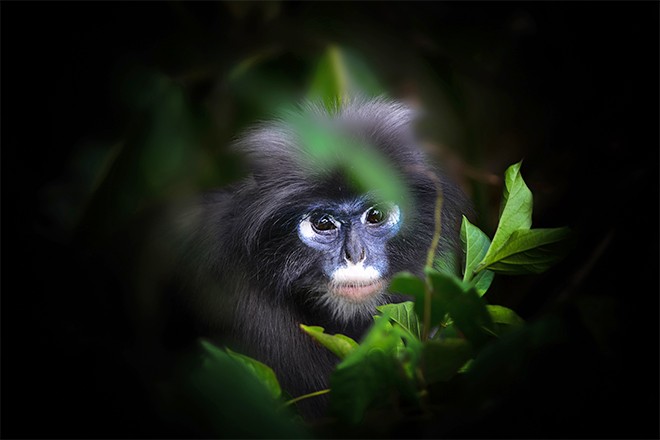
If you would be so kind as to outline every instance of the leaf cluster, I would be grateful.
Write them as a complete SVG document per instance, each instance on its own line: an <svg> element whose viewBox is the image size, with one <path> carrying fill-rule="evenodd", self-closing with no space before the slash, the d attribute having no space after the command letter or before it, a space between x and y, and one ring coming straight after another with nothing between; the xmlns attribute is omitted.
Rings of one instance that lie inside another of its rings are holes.
<svg viewBox="0 0 660 440"><path fill-rule="evenodd" d="M536 323L528 326L512 309L487 303L484 298L496 273L508 275L541 273L565 256L569 248L570 231L566 228L532 229L533 197L520 172L522 161L507 168L498 226L492 239L463 216L460 234L464 265L459 275L448 269L447 258L432 260L436 249L433 245L423 279L407 272L399 273L392 280L388 290L411 297L415 300L380 306L372 327L360 343L342 334L327 334L322 327L300 324L301 329L341 359L330 379L330 388L289 400L288 404L330 392L330 413L343 425L355 426L371 412L384 410L431 415L448 405L447 390L467 379L469 384L463 386L464 396L475 395L474 389L495 389L503 384L498 381L507 376L507 367L498 352L514 358L527 346L540 344L550 323ZM318 96L328 108L340 108L345 97L360 88L374 95L376 81L369 80L368 72L338 48L332 47L323 58L310 88L310 96ZM308 129L302 131L307 153L315 163L337 165L358 171L356 179L366 189L386 189L385 197L401 197L399 184L390 185L388 172L372 178L367 171L375 160L364 146L349 145L351 151L362 151L364 155L356 166L346 165L347 154L333 155L332 151L339 142L324 128L306 124ZM269 367L247 357L228 351L227 355L252 373L252 377L260 381L273 399L283 401L282 393L274 373ZM437 188L437 218L441 212L442 188ZM440 217L436 219L435 244L440 236ZM215 347L210 353L223 352ZM460 260L455 254L448 259Z"/></svg>
<svg viewBox="0 0 660 440"><path fill-rule="evenodd" d="M339 421L355 424L361 421L367 412L387 408L403 408L423 413L432 411L435 398L433 392L439 384L448 383L460 375L466 375L476 365L483 369L484 358L488 359L495 347L510 334L520 334L526 323L512 310L499 305L490 305L483 299L496 273L519 274L541 272L564 256L569 234L567 228L531 230L531 194L520 174L520 162L506 170L506 186L498 228L492 241L483 232L464 217L461 229L462 250L465 254L465 264L461 275L426 266L424 279L407 272L396 274L390 285L390 292L411 296L416 300L380 306L373 326L360 343L342 334L327 335L322 327L301 325L301 329L341 359L330 379L331 412ZM281 390L274 374L270 368L250 358L228 351L228 355L253 373L275 399L281 398ZM294 399L311 398L327 390L321 391Z"/></svg>

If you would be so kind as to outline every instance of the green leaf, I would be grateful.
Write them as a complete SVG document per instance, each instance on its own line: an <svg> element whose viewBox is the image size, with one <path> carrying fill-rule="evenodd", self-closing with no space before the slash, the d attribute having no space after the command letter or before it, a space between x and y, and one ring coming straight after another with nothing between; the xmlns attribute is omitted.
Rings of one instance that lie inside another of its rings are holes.
<svg viewBox="0 0 660 440"><path fill-rule="evenodd" d="M498 226L490 247L482 262L477 266L476 271L480 271L493 262L493 257L504 245L514 231L530 228L532 223L532 216L533 200L531 192L525 183L520 173L520 169L522 162L518 162L507 169L505 173L505 187L503 193L503 198Z"/></svg>
<svg viewBox="0 0 660 440"><path fill-rule="evenodd" d="M331 45L320 59L317 68L313 74L308 96L312 100L321 100L327 108L332 111L342 106L343 100L350 96L376 96L382 94L383 90L375 76L364 62L361 57L346 49Z"/></svg>
<svg viewBox="0 0 660 440"><path fill-rule="evenodd" d="M551 229L535 229L514 231L507 242L501 247L499 251L490 257L490 261L485 267L492 271L511 275L519 274L542 273L566 255L570 249L571 230L567 228L553 228Z"/></svg>
<svg viewBox="0 0 660 440"><path fill-rule="evenodd" d="M300 328L325 347L331 351L341 359L343 359L356 349L358 347L358 343L351 338L342 334L329 335L324 333L324 328L317 326L307 326L300 323Z"/></svg>
<svg viewBox="0 0 660 440"><path fill-rule="evenodd" d="M237 361L254 374L257 379L265 386L274 398L278 398L283 394L277 378L273 370L266 365L252 358L232 351L228 349L226 349L227 354L233 359Z"/></svg>
<svg viewBox="0 0 660 440"><path fill-rule="evenodd" d="M488 342L494 333L493 323L484 301L473 286L469 285L454 277L432 270L427 269L426 273L430 280L433 288L433 296L441 307L442 311L447 310L456 327L460 329L473 346L478 349Z"/></svg>
<svg viewBox="0 0 660 440"><path fill-rule="evenodd" d="M455 338L449 338L441 341L433 340L425 342L423 349L423 368L425 380L429 384L440 381L447 381L453 377L472 357L472 348L469 342L463 339Z"/></svg>
<svg viewBox="0 0 660 440"><path fill-rule="evenodd" d="M418 316L415 312L415 303L411 301L406 301L406 302L394 304L387 304L377 307L377 310L381 312L390 319L400 325L404 329L419 340L421 337L421 330Z"/></svg>
<svg viewBox="0 0 660 440"><path fill-rule="evenodd" d="M418 317L423 317L424 306L425 284L423 280L409 272L398 272L392 279L388 290L392 293L406 295L414 297L414 309Z"/></svg>
<svg viewBox="0 0 660 440"><path fill-rule="evenodd" d="M476 268L486 255L491 243L489 238L477 227L470 223L467 218L463 216L460 233L462 248L466 256L465 269L463 281L472 283L481 297L487 291L494 277L494 273L485 269L474 276L474 272Z"/></svg>
<svg viewBox="0 0 660 440"><path fill-rule="evenodd" d="M409 338L409 334L401 329L391 325L388 319L377 319L361 344L339 364L331 376L331 409L341 420L353 423L359 422L367 409L375 405L387 403L392 392L396 391L403 397L414 400L416 396L416 390L414 385L400 361L403 347L402 337Z"/></svg>
<svg viewBox="0 0 660 440"><path fill-rule="evenodd" d="M271 390L241 361L207 341L200 340L199 353L202 357L201 365L196 357L184 356L172 373L172 377L160 387L159 402L166 409L168 414L177 414L186 425L198 427L200 436L212 438L309 438L309 434L291 421L291 415L281 409ZM257 419L261 423L253 423Z"/></svg>
<svg viewBox="0 0 660 440"><path fill-rule="evenodd" d="M524 320L511 309L497 305L488 305L488 310L495 325L497 335L500 337L514 330L521 328L525 324Z"/></svg>
<svg viewBox="0 0 660 440"><path fill-rule="evenodd" d="M563 344L572 337L565 321L559 316L555 314L549 314L529 324L518 328L503 335L481 351L475 358L464 378L467 386L464 390L463 397L470 401L478 396L481 402L483 398L490 399L494 396L499 396L510 391L512 384L516 383L520 384L520 378L529 373L531 359L538 359L539 354L548 355L548 351L557 353L558 344Z"/></svg>
<svg viewBox="0 0 660 440"><path fill-rule="evenodd" d="M398 204L402 211L406 212L410 198L407 186L390 161L370 143L356 138L341 130L321 122L312 115L289 114L285 116L287 124L291 125L300 138L301 153L299 158L303 166L309 168L311 174L320 178L327 177L341 171L353 189L361 193L368 193L380 201Z"/></svg>

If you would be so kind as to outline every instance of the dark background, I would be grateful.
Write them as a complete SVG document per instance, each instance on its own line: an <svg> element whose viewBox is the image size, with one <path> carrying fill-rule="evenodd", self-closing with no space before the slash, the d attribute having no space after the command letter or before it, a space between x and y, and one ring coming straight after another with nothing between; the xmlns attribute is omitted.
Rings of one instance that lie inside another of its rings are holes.
<svg viewBox="0 0 660 440"><path fill-rule="evenodd" d="M94 154L140 132L140 109L131 96L134 72L157 72L179 86L210 128L203 147L210 155L252 120L267 117L281 95L294 102L302 96L312 68L329 43L352 47L372 66L391 95L421 102L439 122L429 128L437 153L475 202L481 227L491 235L496 223L501 182L497 180L507 166L524 158L523 174L535 197L535 227L571 226L580 236L574 252L560 265L539 277L498 277L487 300L512 307L528 320L559 310L573 339L530 366L530 372L489 414L445 430L427 432L461 437L658 437L658 2L420 3L154 3L2 2L2 437L156 437L189 435L168 425L148 398L145 375L137 354L142 326L130 304L136 278L131 268L132 240L140 234L140 219L112 228L117 191L131 192L130 183L107 190L90 203L89 183L98 169ZM263 57L258 76L232 83L226 79L241 61L256 54ZM223 182L215 175L199 186Z"/></svg>

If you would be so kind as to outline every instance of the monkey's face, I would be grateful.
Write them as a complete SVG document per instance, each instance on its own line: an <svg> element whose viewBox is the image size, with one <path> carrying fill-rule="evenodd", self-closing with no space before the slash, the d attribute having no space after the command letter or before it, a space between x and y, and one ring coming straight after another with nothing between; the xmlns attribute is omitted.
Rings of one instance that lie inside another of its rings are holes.
<svg viewBox="0 0 660 440"><path fill-rule="evenodd" d="M303 243L317 252L325 279L323 285L318 287L322 303L328 306L335 316L345 319L349 319L357 314L373 312L388 283L387 278L390 264L387 254L387 242L396 235L400 228L402 213L397 205L383 203L377 204L363 198L340 203L321 203L310 207L300 220L298 226L298 236Z"/></svg>

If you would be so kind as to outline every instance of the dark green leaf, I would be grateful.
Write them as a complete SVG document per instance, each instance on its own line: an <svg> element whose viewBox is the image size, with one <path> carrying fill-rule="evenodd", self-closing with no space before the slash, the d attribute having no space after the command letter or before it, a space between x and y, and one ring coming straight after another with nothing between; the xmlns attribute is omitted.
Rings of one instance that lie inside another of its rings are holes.
<svg viewBox="0 0 660 440"><path fill-rule="evenodd" d="M495 325L496 333L499 338L506 334L521 327L525 324L524 320L511 309L502 306L494 305L488 305L488 310Z"/></svg>
<svg viewBox="0 0 660 440"><path fill-rule="evenodd" d="M233 438L262 438L266 437L287 438L309 438L309 434L301 432L300 428L290 421L291 414L283 410L273 395L246 365L221 349L206 341L200 341L202 364L187 358L174 373L171 381L164 385L165 392L159 402L184 418L185 422L202 430L204 437Z"/></svg>
<svg viewBox="0 0 660 440"><path fill-rule="evenodd" d="M411 333L415 338L420 339L421 335L419 319L415 311L415 303L407 300L406 302L394 304L388 304L377 307L377 310L381 312L393 321L400 325L404 329Z"/></svg>
<svg viewBox="0 0 660 440"><path fill-rule="evenodd" d="M331 410L343 420L352 423L358 423L362 418L365 410L373 406L387 403L392 392L396 390L401 396L411 399L416 399L416 389L401 361L401 355L406 353L402 338L410 338L410 334L394 327L386 318L377 320L360 345L338 365L331 377Z"/></svg>
<svg viewBox="0 0 660 440"><path fill-rule="evenodd" d="M472 348L469 342L463 339L453 338L449 338L441 341L435 340L431 340L424 343L423 352L423 369L426 382L430 384L439 381L446 381L452 378L472 357Z"/></svg>
<svg viewBox="0 0 660 440"><path fill-rule="evenodd" d="M398 272L393 278L390 283L389 290L392 293L406 295L414 297L414 308L418 318L423 316L424 305L425 285L423 280L409 272Z"/></svg>
<svg viewBox="0 0 660 440"><path fill-rule="evenodd" d="M358 347L358 343L351 338L342 334L329 335L324 333L324 328L317 326L308 326L301 324L299 327L325 347L331 351L341 359L343 359Z"/></svg>
<svg viewBox="0 0 660 440"><path fill-rule="evenodd" d="M502 306L496 305L487 305L488 311L494 323L508 325L512 326L517 327L524 325L525 321L512 310L508 308Z"/></svg>
<svg viewBox="0 0 660 440"><path fill-rule="evenodd" d="M477 350L490 340L494 332L494 327L485 303L473 286L468 285L457 278L432 270L427 270L426 274L430 278L433 288L433 297L438 299L433 302L439 304L442 312L446 309L457 328L459 328Z"/></svg>
<svg viewBox="0 0 660 440"><path fill-rule="evenodd" d="M282 392L279 382L273 370L266 365L254 359L227 349L227 354L233 359L237 361L244 366L256 376L262 384L264 384L274 398L278 398L281 396Z"/></svg>
<svg viewBox="0 0 660 440"><path fill-rule="evenodd" d="M469 385L464 391L464 397L470 399L469 395L480 396L499 396L510 391L510 387L514 383L520 384L520 378L529 374L530 362L530 357L535 352L541 354L554 346L556 351L557 344L566 341L570 336L564 322L557 316L549 315L527 325L519 327L503 335L481 351L475 358L466 374L465 380ZM556 360L556 362L565 363L568 360ZM559 355L559 350L554 353ZM543 357L547 357L547 351Z"/></svg>

